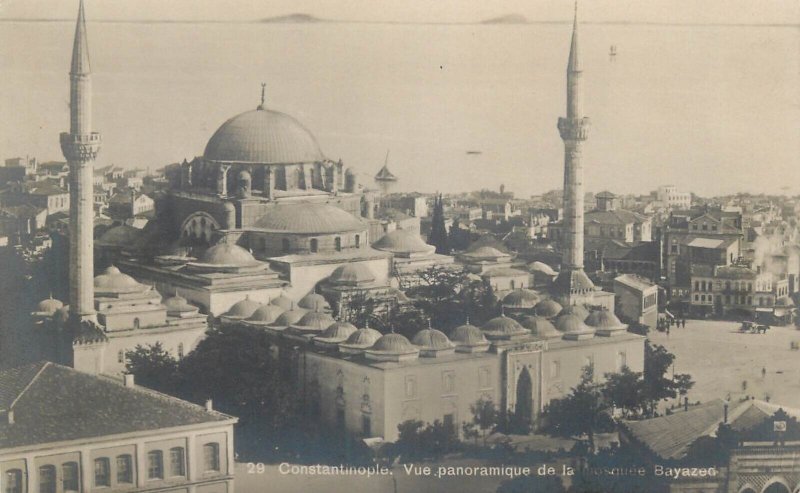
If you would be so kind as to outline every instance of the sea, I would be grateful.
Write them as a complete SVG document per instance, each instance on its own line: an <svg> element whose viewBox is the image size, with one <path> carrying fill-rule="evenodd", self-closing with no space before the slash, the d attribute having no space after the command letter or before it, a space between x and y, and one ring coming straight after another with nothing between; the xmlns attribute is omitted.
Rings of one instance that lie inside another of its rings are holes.
<svg viewBox="0 0 800 493"><path fill-rule="evenodd" d="M179 23L89 22L88 26L94 91L94 128L104 135L99 164L153 169L202 154L209 137L225 120L259 105L262 82L266 84L266 106L292 115L314 134L324 154L358 170L367 182L385 162L399 178L397 190L447 193L502 186L523 198L562 186L564 149L555 124L565 113L565 79L571 29L570 23L511 24L290 23ZM580 28L580 47L583 59L586 113L593 123L584 152L586 190L644 194L665 183L708 196L738 192L800 194L800 28L794 26L605 24L584 23ZM74 24L66 21L36 22L0 21L0 158L30 155L42 161L62 159L57 135L68 128L68 75Z"/></svg>

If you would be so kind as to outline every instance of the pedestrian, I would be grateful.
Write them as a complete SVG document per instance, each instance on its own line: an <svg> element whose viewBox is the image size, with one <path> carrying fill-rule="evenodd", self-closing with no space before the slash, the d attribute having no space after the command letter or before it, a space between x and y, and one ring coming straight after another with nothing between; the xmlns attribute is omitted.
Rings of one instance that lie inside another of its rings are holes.
<svg viewBox="0 0 800 493"><path fill-rule="evenodd" d="M670 327L668 326L667 325L666 332L667 337L669 337L670 333Z"/></svg>
<svg viewBox="0 0 800 493"><path fill-rule="evenodd" d="M765 378L766 372L766 368L764 367L763 366L761 371L762 375L762 379Z"/></svg>
<svg viewBox="0 0 800 493"><path fill-rule="evenodd" d="M686 319L684 319L686 318L682 319L682 328L685 328L686 324Z"/></svg>

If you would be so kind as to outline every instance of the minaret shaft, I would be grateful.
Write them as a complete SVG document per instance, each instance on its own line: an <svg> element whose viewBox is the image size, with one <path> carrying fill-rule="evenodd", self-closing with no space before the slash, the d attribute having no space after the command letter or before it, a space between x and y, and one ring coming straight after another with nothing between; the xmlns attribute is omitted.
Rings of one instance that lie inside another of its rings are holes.
<svg viewBox="0 0 800 493"><path fill-rule="evenodd" d="M94 271L93 238L94 215L93 202L93 164L101 144L100 134L92 131L91 113L92 105L91 68L90 70L83 4L81 0L76 27L70 75L70 132L60 134L62 151L68 162L69 170L70 203L69 246L69 294L70 316L74 321L94 320L94 300L93 277Z"/></svg>
<svg viewBox="0 0 800 493"><path fill-rule="evenodd" d="M564 170L564 195L563 199L564 221L563 251L561 273L555 283L564 303L571 304L578 298L585 295L593 290L593 285L583 271L584 263L584 196L582 150L583 142L588 138L589 119L584 116L582 78L582 66L579 55L577 9L577 3L567 70L567 88L566 117L559 118L558 128L565 147Z"/></svg>

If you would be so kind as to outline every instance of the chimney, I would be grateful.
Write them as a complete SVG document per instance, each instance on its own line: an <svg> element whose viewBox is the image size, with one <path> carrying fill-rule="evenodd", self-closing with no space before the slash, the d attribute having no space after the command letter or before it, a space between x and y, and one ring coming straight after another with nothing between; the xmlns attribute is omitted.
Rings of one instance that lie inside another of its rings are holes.
<svg viewBox="0 0 800 493"><path fill-rule="evenodd" d="M211 399L207 399L205 402L205 409L210 412L213 411L213 400Z"/></svg>
<svg viewBox="0 0 800 493"><path fill-rule="evenodd" d="M135 378L134 374L129 373L125 373L127 374L124 374L124 386L127 388L133 388L135 385Z"/></svg>
<svg viewBox="0 0 800 493"><path fill-rule="evenodd" d="M14 411L12 410L8 410L7 413L7 420L9 425L13 425L15 422Z"/></svg>

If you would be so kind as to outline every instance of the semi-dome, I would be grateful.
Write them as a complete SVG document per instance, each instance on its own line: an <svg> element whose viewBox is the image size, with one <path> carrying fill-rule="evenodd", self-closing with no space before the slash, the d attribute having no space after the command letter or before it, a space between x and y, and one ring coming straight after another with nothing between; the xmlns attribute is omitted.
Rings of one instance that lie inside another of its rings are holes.
<svg viewBox="0 0 800 493"><path fill-rule="evenodd" d="M57 310L58 310L64 306L63 302L57 299L52 298L52 296L47 299L43 300L37 304L36 313L45 316L51 316L55 314Z"/></svg>
<svg viewBox="0 0 800 493"><path fill-rule="evenodd" d="M303 315L293 326L299 328L301 328L307 331L323 331L336 321L327 313L314 311L310 311Z"/></svg>
<svg viewBox="0 0 800 493"><path fill-rule="evenodd" d="M575 315L579 318L584 321L587 319L590 314L590 312L585 306L581 305L570 305L563 308L558 316L570 314Z"/></svg>
<svg viewBox="0 0 800 493"><path fill-rule="evenodd" d="M296 325L308 312L307 310L300 308L296 308L283 312L275 321L272 325L278 327L286 327Z"/></svg>
<svg viewBox="0 0 800 493"><path fill-rule="evenodd" d="M112 265L107 268L99 275L94 278L94 286L96 294L100 295L109 294L121 294L142 292L150 288L138 282L132 277L123 273L116 267Z"/></svg>
<svg viewBox="0 0 800 493"><path fill-rule="evenodd" d="M282 308L284 311L293 309L295 304L293 300L282 293L281 295L271 300L269 304Z"/></svg>
<svg viewBox="0 0 800 493"><path fill-rule="evenodd" d="M366 225L356 217L340 208L326 203L295 203L272 206L254 223L253 228L263 231L281 233L308 234L329 234L347 232L354 232L366 230Z"/></svg>
<svg viewBox="0 0 800 493"><path fill-rule="evenodd" d="M365 353L367 358L380 361L400 361L416 357L419 351L405 336L395 333L389 333L381 336L372 347L365 349Z"/></svg>
<svg viewBox="0 0 800 493"><path fill-rule="evenodd" d="M592 312L585 320L585 323L589 326L595 328L597 335L602 335L607 336L616 333L620 333L627 330L627 325L622 323L616 315L611 311L605 308L603 308Z"/></svg>
<svg viewBox="0 0 800 493"><path fill-rule="evenodd" d="M374 329L368 327L359 329L350 335L347 340L339 345L339 351L346 354L358 354L363 352L363 350L374 345L378 339L382 336L381 333Z"/></svg>
<svg viewBox="0 0 800 493"><path fill-rule="evenodd" d="M199 263L220 266L251 266L260 264L249 251L237 245L229 243L221 243L208 248L201 257Z"/></svg>
<svg viewBox="0 0 800 493"><path fill-rule="evenodd" d="M521 324L522 326L530 331L532 335L540 339L558 338L562 336L562 335L556 328L551 321L544 317L540 316L527 316L522 319Z"/></svg>
<svg viewBox="0 0 800 493"><path fill-rule="evenodd" d="M527 335L530 333L515 320L504 315L489 320L482 328L482 330L485 336L489 339L507 339Z"/></svg>
<svg viewBox="0 0 800 493"><path fill-rule="evenodd" d="M556 322L556 328L563 334L563 338L575 340L590 338L594 336L594 329L586 325L579 316L572 314L566 314L559 316Z"/></svg>
<svg viewBox="0 0 800 493"><path fill-rule="evenodd" d="M545 275L550 276L554 276L558 274L553 268L546 264L539 261L535 261L528 265L529 270L532 272L539 272Z"/></svg>
<svg viewBox="0 0 800 493"><path fill-rule="evenodd" d="M534 310L537 315L548 318L552 318L557 316L561 312L563 308L559 303L551 299L547 299L540 302L535 306Z"/></svg>
<svg viewBox="0 0 800 493"><path fill-rule="evenodd" d="M230 309L221 316L222 318L226 318L230 320L238 320L245 319L251 316L256 310L262 306L262 304L247 297L246 298L232 305Z"/></svg>
<svg viewBox="0 0 800 493"><path fill-rule="evenodd" d="M265 304L256 309L252 314L252 315L245 320L246 323L257 325L264 325L271 324L276 321L276 319L286 311L281 307L271 304Z"/></svg>
<svg viewBox="0 0 800 493"><path fill-rule="evenodd" d="M367 266L362 264L350 263L336 268L329 277L328 280L331 284L345 286L357 286L370 283L375 281L375 277Z"/></svg>
<svg viewBox="0 0 800 493"><path fill-rule="evenodd" d="M538 293L529 289L522 288L514 290L509 293L503 298L502 305L507 308L518 309L530 309L535 307L540 300Z"/></svg>
<svg viewBox="0 0 800 493"><path fill-rule="evenodd" d="M373 248L401 255L426 254L434 253L436 247L426 243L417 235L411 232L401 229L397 229L385 235L373 244Z"/></svg>
<svg viewBox="0 0 800 493"><path fill-rule="evenodd" d="M204 158L209 161L243 163L274 164L308 163L321 162L325 159L314 136L305 127L292 117L283 113L260 108L240 114L224 122L210 139L205 149Z"/></svg>
<svg viewBox="0 0 800 493"><path fill-rule="evenodd" d="M453 352L455 346L443 332L432 328L419 330L412 339L412 344L419 347L421 356L434 357L439 354Z"/></svg>
<svg viewBox="0 0 800 493"><path fill-rule="evenodd" d="M330 310L330 306L327 300L322 295L315 293L310 293L302 298L298 303L298 307L314 311L326 311Z"/></svg>
<svg viewBox="0 0 800 493"><path fill-rule="evenodd" d="M183 317L200 312L199 308L191 304L184 298L177 294L176 295L165 299L162 303L165 306L168 316Z"/></svg>
<svg viewBox="0 0 800 493"><path fill-rule="evenodd" d="M456 346L456 352L476 352L488 350L489 343L481 329L468 323L453 329L450 335L450 339Z"/></svg>

